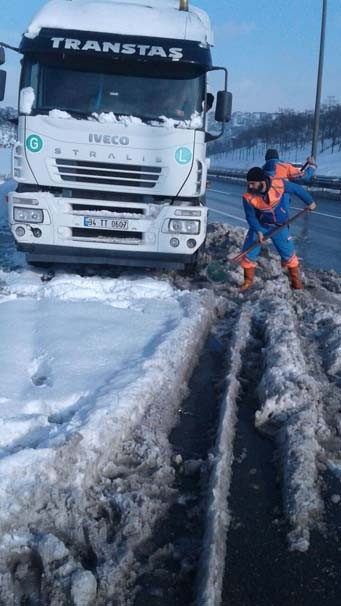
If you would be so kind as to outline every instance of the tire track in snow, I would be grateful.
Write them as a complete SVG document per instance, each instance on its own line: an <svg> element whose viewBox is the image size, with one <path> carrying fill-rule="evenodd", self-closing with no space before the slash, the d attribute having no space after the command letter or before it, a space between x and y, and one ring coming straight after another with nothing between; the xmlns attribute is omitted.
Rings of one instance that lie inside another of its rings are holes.
<svg viewBox="0 0 341 606"><path fill-rule="evenodd" d="M198 606L219 606L221 599L222 585L224 573L226 549L226 535L230 519L230 514L228 508L228 497L231 480L235 426L237 418L237 401L240 385L238 378L242 365L242 357L249 337L252 311L249 306L245 306L239 319L231 345L229 372L226 378L227 386L226 392L221 406L219 428L209 489L209 496L206 531L204 541L204 554L199 571L200 585L198 592L197 602Z"/></svg>

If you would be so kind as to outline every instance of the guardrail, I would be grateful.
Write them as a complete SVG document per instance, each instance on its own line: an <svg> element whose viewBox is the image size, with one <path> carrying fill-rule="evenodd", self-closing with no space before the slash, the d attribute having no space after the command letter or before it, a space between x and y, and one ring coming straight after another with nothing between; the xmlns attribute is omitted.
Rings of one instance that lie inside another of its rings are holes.
<svg viewBox="0 0 341 606"><path fill-rule="evenodd" d="M323 176L316 175L308 182L303 184L311 187L321 189L332 190L337 191L341 194L341 177ZM234 179L245 180L246 178L247 171L240 169L215 169L213 168L208 171L208 176L213 176L225 178L230 178Z"/></svg>

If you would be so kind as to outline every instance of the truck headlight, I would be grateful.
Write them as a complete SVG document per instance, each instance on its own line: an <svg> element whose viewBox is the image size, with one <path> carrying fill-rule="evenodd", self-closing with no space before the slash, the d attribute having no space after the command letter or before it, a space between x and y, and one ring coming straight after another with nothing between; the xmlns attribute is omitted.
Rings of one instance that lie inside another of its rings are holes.
<svg viewBox="0 0 341 606"><path fill-rule="evenodd" d="M168 226L169 232L179 234L199 234L200 230L200 221L191 220L187 220L171 219Z"/></svg>
<svg viewBox="0 0 341 606"><path fill-rule="evenodd" d="M14 221L18 222L31 223L42 223L44 219L43 212L41 209L35 209L20 207L14 207Z"/></svg>

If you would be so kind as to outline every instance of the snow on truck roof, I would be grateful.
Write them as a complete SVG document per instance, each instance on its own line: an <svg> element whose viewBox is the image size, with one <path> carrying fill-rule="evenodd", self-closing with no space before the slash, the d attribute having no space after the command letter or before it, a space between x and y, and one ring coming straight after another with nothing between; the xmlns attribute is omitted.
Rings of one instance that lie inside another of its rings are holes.
<svg viewBox="0 0 341 606"><path fill-rule="evenodd" d="M179 11L179 0L50 0L35 15L25 34L27 38L36 38L42 28L49 28L119 34L120 35L133 35L197 41L206 44L213 45L213 36L208 15L202 10L190 5L188 11Z"/></svg>

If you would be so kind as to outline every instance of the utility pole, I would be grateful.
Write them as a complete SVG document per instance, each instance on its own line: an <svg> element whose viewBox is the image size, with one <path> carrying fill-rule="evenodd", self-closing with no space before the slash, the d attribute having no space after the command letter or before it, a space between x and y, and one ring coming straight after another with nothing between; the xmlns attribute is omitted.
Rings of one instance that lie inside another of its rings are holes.
<svg viewBox="0 0 341 606"><path fill-rule="evenodd" d="M321 26L320 49L319 58L318 77L317 82L316 97L314 119L313 141L312 146L312 150L311 154L316 158L317 152L318 139L320 116L321 92L322 85L323 65L324 56L325 34L326 24L327 4L327 0L323 0L322 21Z"/></svg>

